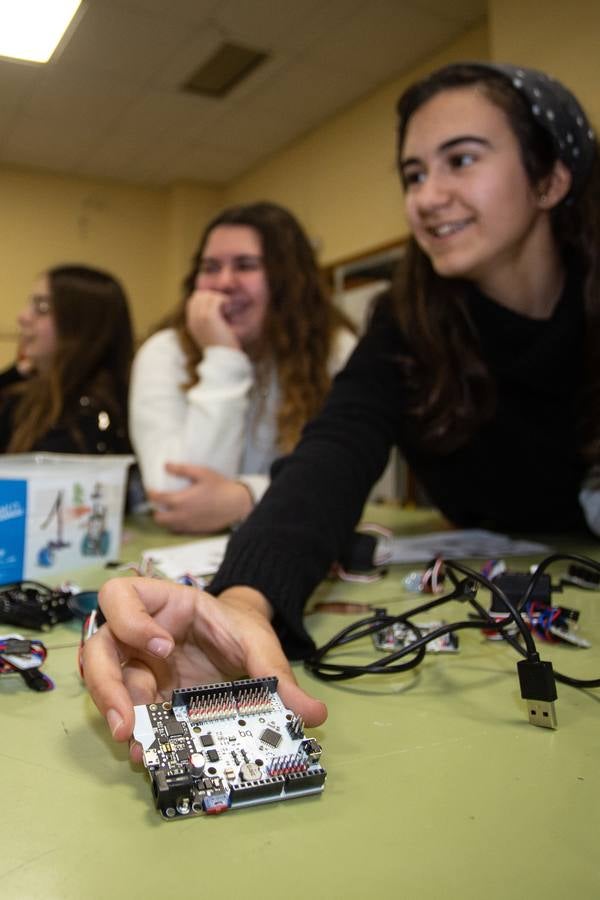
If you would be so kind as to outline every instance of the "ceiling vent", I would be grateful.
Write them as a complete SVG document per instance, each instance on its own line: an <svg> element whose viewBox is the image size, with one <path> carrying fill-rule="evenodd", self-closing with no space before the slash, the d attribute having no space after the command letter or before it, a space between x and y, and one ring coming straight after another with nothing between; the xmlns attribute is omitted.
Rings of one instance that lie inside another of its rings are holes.
<svg viewBox="0 0 600 900"><path fill-rule="evenodd" d="M223 43L210 58L197 69L182 87L183 90L209 97L224 97L240 82L245 78L268 57L267 53L232 43Z"/></svg>

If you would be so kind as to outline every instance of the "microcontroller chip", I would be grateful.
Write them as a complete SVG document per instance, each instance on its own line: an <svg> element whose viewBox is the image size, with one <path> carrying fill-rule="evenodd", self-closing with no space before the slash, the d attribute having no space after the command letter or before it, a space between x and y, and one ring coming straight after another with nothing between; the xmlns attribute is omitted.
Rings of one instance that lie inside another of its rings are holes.
<svg viewBox="0 0 600 900"><path fill-rule="evenodd" d="M184 727L182 723L173 718L171 718L166 721L165 725L168 735L172 737L179 736L184 734Z"/></svg>
<svg viewBox="0 0 600 900"><path fill-rule="evenodd" d="M211 763L217 762L219 759L219 755L216 749L209 749L206 754L208 759Z"/></svg>
<svg viewBox="0 0 600 900"><path fill-rule="evenodd" d="M200 737L201 744L205 747L214 746L214 740L212 734L205 734Z"/></svg>
<svg viewBox="0 0 600 900"><path fill-rule="evenodd" d="M260 740L275 748L277 748L281 742L282 738L281 734L273 729L266 727L260 736Z"/></svg>

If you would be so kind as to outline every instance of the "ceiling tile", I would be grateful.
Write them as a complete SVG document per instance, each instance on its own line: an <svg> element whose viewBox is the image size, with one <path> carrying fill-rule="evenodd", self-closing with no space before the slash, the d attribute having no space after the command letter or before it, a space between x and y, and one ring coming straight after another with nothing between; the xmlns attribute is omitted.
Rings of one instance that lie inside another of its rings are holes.
<svg viewBox="0 0 600 900"><path fill-rule="evenodd" d="M105 0L89 0L83 14L64 49L54 64L58 68L64 64L74 64L97 71L117 74L133 83L143 84L186 40L189 32L189 24L166 12L164 16L149 15L131 8L126 5Z"/></svg>
<svg viewBox="0 0 600 900"><path fill-rule="evenodd" d="M61 172L69 172L79 153L89 147L92 136L86 129L73 130L65 128L48 129L46 121L22 116L0 145L0 161L22 165L56 169Z"/></svg>
<svg viewBox="0 0 600 900"><path fill-rule="evenodd" d="M41 69L39 65L0 59L0 108L9 109L15 109L22 104L39 78Z"/></svg>
<svg viewBox="0 0 600 900"><path fill-rule="evenodd" d="M221 183L238 175L432 53L486 13L486 0L390 0L91 0L86 0L82 13L56 57L43 67L0 60L0 161L162 184L183 177ZM224 99L202 98L179 89L194 69L212 53L223 39L233 39L270 51L272 56Z"/></svg>

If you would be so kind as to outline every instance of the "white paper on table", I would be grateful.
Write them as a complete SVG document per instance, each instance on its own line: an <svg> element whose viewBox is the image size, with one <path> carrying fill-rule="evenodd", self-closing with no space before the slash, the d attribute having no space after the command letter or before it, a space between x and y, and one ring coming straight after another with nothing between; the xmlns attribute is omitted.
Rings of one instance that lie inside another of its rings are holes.
<svg viewBox="0 0 600 900"><path fill-rule="evenodd" d="M462 530L428 533L412 537L394 537L389 541L390 557L385 561L392 564L427 562L439 555L447 559L494 558L510 556L545 554L551 549L543 543L513 539L505 535L479 529ZM222 536L217 538L205 539L172 546L148 549L143 554L144 561L151 559L154 566L168 578L176 579L186 575L200 577L214 574L218 569L225 553L228 537Z"/></svg>
<svg viewBox="0 0 600 900"><path fill-rule="evenodd" d="M551 548L547 545L531 541L513 539L505 535L481 529L466 529L462 530L434 532L412 537L393 537L390 542L390 556L386 562L399 564L403 563L426 562L439 556L447 559L476 558L492 559L507 556L524 556L548 553Z"/></svg>
<svg viewBox="0 0 600 900"><path fill-rule="evenodd" d="M152 560L153 565L168 578L175 579L187 575L198 577L214 574L218 569L225 553L228 537L224 536L216 538L205 539L172 546L148 549L143 554L144 562Z"/></svg>

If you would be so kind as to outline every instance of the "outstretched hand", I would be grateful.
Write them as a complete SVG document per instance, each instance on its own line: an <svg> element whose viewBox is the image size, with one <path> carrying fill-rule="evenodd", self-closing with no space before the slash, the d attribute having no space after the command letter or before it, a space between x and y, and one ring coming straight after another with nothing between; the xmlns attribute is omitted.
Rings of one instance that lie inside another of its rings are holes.
<svg viewBox="0 0 600 900"><path fill-rule="evenodd" d="M230 588L217 598L198 589L175 584L166 580L142 578L119 578L107 582L100 592L100 604L107 621L85 645L83 656L84 677L95 704L105 717L115 740L122 742L131 739L134 722L133 705L159 702L170 698L174 688L246 677L278 676L278 689L284 704L303 717L308 726L321 724L328 714L325 705L304 692L298 685L269 619L270 606L261 594L248 587ZM135 761L141 761L141 748L134 743L130 754Z"/></svg>
<svg viewBox="0 0 600 900"><path fill-rule="evenodd" d="M148 491L147 497L155 506L154 518L157 523L175 532L203 534L219 531L245 519L252 510L253 501L248 489L241 483L226 477L211 468L187 464L168 463L165 468L170 474L190 480L189 486L177 491Z"/></svg>

